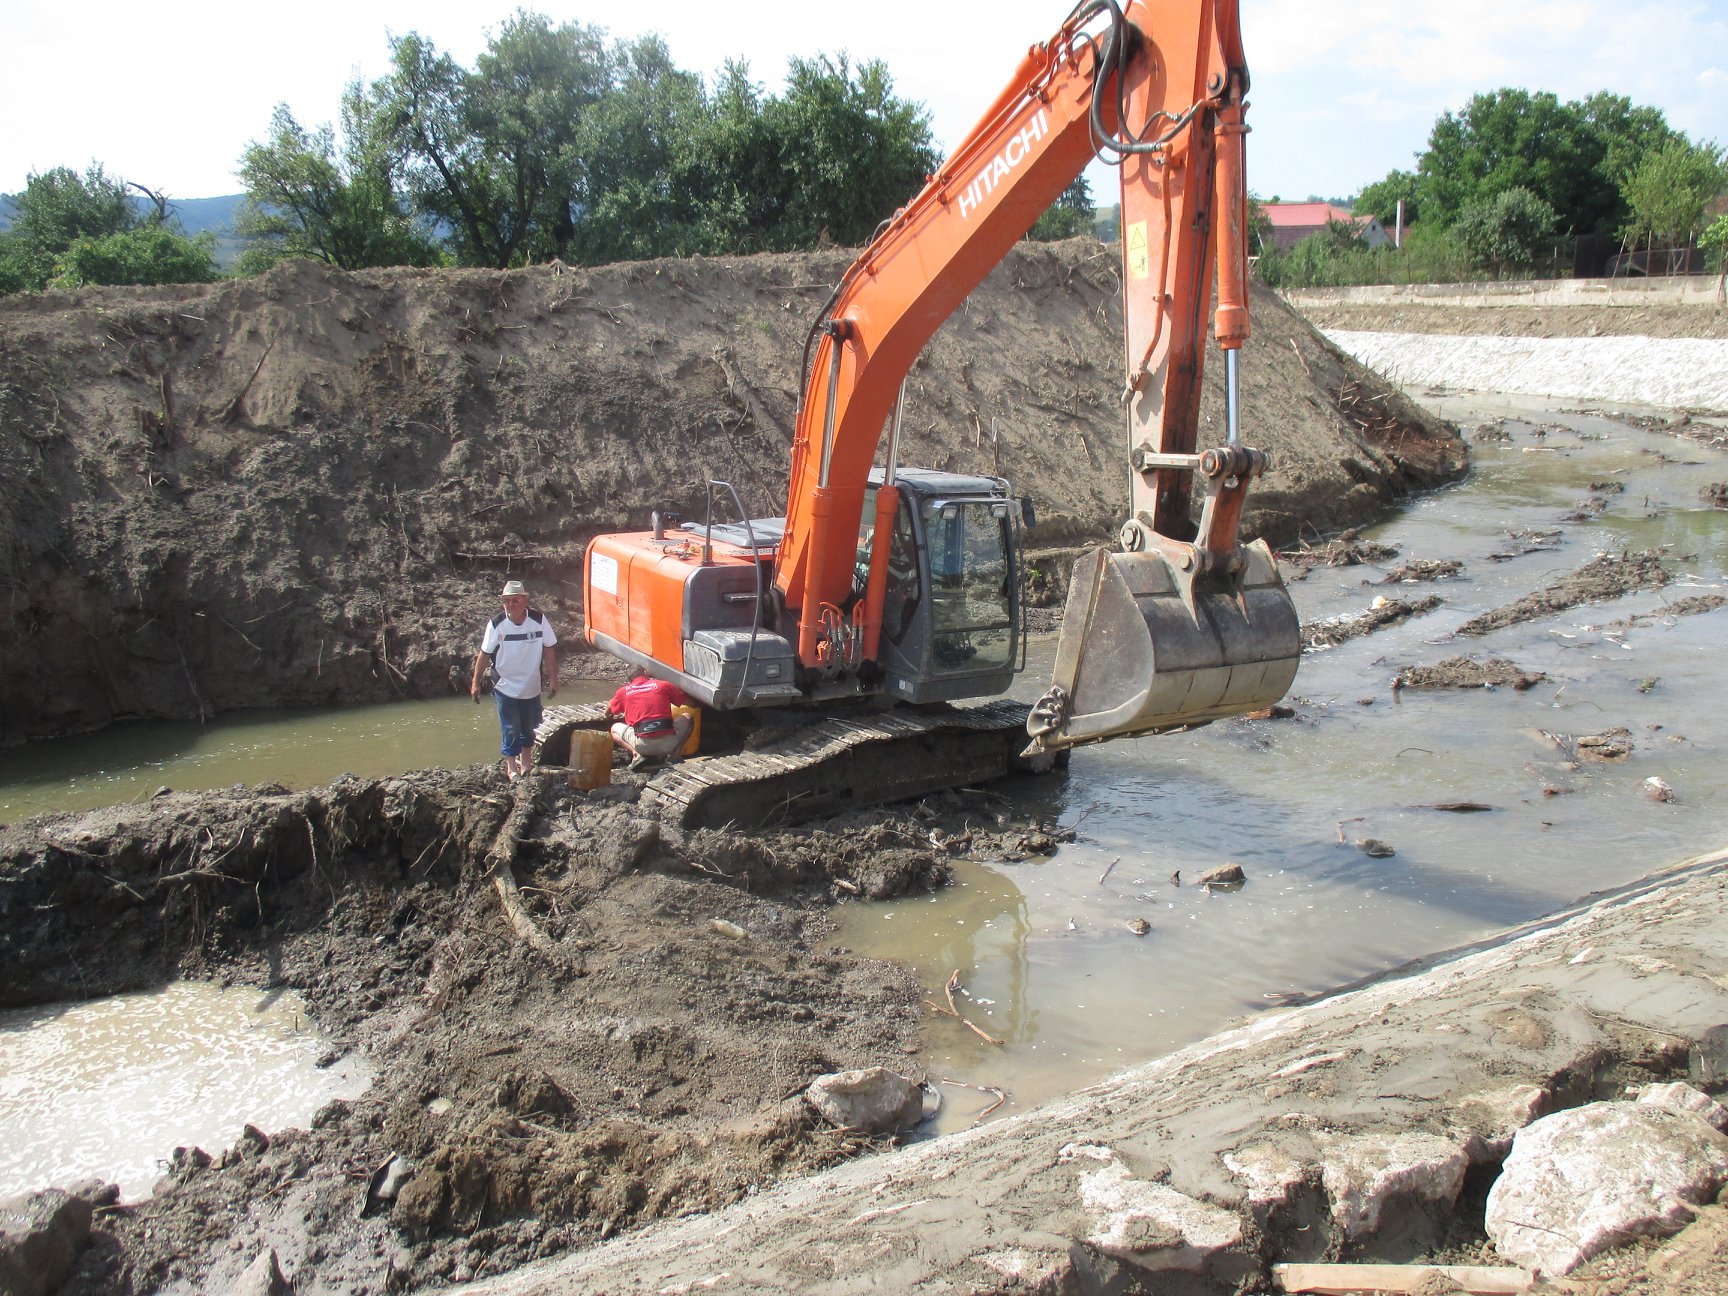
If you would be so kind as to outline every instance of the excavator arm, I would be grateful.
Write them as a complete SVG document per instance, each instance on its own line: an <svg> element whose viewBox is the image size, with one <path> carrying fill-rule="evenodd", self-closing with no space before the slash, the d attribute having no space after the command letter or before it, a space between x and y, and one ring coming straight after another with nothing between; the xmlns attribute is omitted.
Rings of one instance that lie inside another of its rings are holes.
<svg viewBox="0 0 1728 1296"><path fill-rule="evenodd" d="M1030 48L1009 83L939 172L889 221L837 285L806 346L785 529L775 579L779 601L797 627L796 654L805 669L823 670L854 579L855 546L869 472L903 378L930 337L1099 152L1121 163L1126 377L1122 396L1133 487L1121 555L1097 551L1077 564L1052 686L1028 723L1034 753L1106 738L1186 726L1268 705L1288 689L1300 644L1296 616L1264 545L1240 546L1236 534L1248 482L1266 468L1266 456L1239 445L1235 353L1248 336L1243 98L1249 84L1233 0L1091 0L1076 7L1051 40ZM1218 291L1216 336L1227 357L1229 441L1223 448L1196 453L1208 305ZM862 601L852 615L866 661L875 659L880 638L887 545L876 545ZM877 533L886 535L897 501L891 482L876 493ZM1196 478L1207 486L1200 526L1189 520Z"/></svg>

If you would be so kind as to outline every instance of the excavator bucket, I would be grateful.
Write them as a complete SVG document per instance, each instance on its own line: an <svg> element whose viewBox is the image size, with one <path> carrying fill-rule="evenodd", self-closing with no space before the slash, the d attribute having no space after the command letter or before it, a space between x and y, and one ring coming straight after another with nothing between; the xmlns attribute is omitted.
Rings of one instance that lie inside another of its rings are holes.
<svg viewBox="0 0 1728 1296"><path fill-rule="evenodd" d="M1299 618L1264 541L1238 547L1243 563L1237 575L1195 578L1180 567L1181 559L1156 552L1114 553L1096 549L1076 561L1049 691L1033 709L1027 723L1030 756L1110 738L1171 731L1263 709L1280 699L1294 680L1300 648Z"/></svg>

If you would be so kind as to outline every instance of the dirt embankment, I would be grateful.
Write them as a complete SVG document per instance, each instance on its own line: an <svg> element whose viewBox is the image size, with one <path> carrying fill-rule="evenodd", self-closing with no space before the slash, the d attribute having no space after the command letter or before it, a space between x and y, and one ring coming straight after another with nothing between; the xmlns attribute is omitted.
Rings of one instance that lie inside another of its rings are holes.
<svg viewBox="0 0 1728 1296"><path fill-rule="evenodd" d="M199 717L242 706L320 704L435 695L459 686L500 579L521 576L562 628L578 623L580 553L594 533L645 526L655 506L700 515L706 478L731 480L757 515L782 510L804 335L849 253L622 264L595 270L337 272L300 262L255 280L188 289L110 289L0 301L0 625L10 649L0 667L0 743L96 728L120 717ZM1018 247L934 339L910 375L903 461L1008 476L1040 506L1039 547L1113 538L1128 496L1120 420L1120 302L1113 252L1083 241ZM1404 493L1461 473L1465 456L1456 435L1344 358L1269 293L1256 293L1255 336L1244 362L1244 433L1277 463L1251 499L1248 528L1279 543L1365 521ZM1221 365L1209 369L1204 416L1222 438Z"/></svg>

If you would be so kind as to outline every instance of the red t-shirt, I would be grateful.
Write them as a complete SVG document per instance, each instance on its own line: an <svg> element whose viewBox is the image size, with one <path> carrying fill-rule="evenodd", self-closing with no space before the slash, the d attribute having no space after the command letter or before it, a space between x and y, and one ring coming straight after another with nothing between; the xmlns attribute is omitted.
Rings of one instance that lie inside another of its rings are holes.
<svg viewBox="0 0 1728 1296"><path fill-rule="evenodd" d="M626 722L641 736L672 732L671 707L687 703L686 695L676 685L651 677L633 680L616 691L608 706L613 714L622 714Z"/></svg>

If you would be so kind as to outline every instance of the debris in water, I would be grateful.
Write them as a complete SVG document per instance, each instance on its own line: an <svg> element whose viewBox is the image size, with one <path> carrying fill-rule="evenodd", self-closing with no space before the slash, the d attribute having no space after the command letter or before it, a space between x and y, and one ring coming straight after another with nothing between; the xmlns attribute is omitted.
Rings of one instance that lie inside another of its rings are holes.
<svg viewBox="0 0 1728 1296"><path fill-rule="evenodd" d="M1672 575L1655 552L1601 554L1577 570L1544 589L1528 595L1511 604L1468 620L1456 630L1461 636L1480 636L1498 628L1518 624L1584 604L1606 602L1634 591L1661 587L1672 581Z"/></svg>
<svg viewBox="0 0 1728 1296"><path fill-rule="evenodd" d="M1431 666L1414 666L1401 669L1393 681L1394 692L1405 688L1417 690L1487 688L1506 686L1522 691L1546 681L1547 676L1542 672L1527 673L1508 660L1497 658L1482 662L1466 657L1456 657Z"/></svg>
<svg viewBox="0 0 1728 1296"><path fill-rule="evenodd" d="M1198 879L1198 886L1239 886L1246 882L1246 876L1240 865L1233 863L1228 863L1205 871Z"/></svg>
<svg viewBox="0 0 1728 1296"><path fill-rule="evenodd" d="M1150 923L1142 918L1134 918L1127 923L1128 930L1137 936L1145 936L1150 930Z"/></svg>
<svg viewBox="0 0 1728 1296"><path fill-rule="evenodd" d="M1616 762L1626 759L1634 749L1626 730L1616 728L1605 731L1601 734L1580 736L1575 741L1576 752L1579 758L1603 762Z"/></svg>
<svg viewBox="0 0 1728 1296"><path fill-rule="evenodd" d="M1414 600L1405 600L1378 596L1368 610L1360 614L1336 617L1305 628L1303 637L1305 650L1330 648L1440 607L1443 601L1437 594Z"/></svg>
<svg viewBox="0 0 1728 1296"><path fill-rule="evenodd" d="M1675 801L1675 794L1671 786L1658 776L1651 776L1645 780L1643 787L1644 795L1655 802L1666 803Z"/></svg>
<svg viewBox="0 0 1728 1296"><path fill-rule="evenodd" d="M1395 849L1388 843L1383 840L1375 838L1360 838L1353 844L1366 855L1372 858L1386 858L1396 855Z"/></svg>
<svg viewBox="0 0 1728 1296"><path fill-rule="evenodd" d="M1416 809L1425 809L1455 813L1478 813L1491 811L1495 808L1491 804L1469 801L1420 804L1410 807Z"/></svg>

